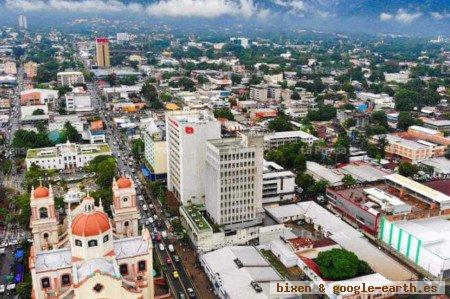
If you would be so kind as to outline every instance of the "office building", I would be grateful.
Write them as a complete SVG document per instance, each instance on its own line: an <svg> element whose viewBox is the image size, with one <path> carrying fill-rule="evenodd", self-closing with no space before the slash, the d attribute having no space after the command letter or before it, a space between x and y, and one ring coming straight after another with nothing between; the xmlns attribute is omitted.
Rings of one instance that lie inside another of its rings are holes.
<svg viewBox="0 0 450 299"><path fill-rule="evenodd" d="M59 85L64 86L73 86L77 84L84 84L85 80L82 72L78 71L66 71L62 72L58 72L57 75L57 80Z"/></svg>
<svg viewBox="0 0 450 299"><path fill-rule="evenodd" d="M286 170L279 165L273 162L264 160L263 178L262 201L263 204L267 204L284 202L288 202L294 199L297 185L296 186L295 181L296 175L292 171Z"/></svg>
<svg viewBox="0 0 450 299"><path fill-rule="evenodd" d="M27 21L27 17L23 15L19 15L18 20L18 24L20 29L27 29L28 27Z"/></svg>
<svg viewBox="0 0 450 299"><path fill-rule="evenodd" d="M70 93L66 93L65 97L66 105L66 110L69 112L88 112L93 110L90 94L86 93L82 93L68 92Z"/></svg>
<svg viewBox="0 0 450 299"><path fill-rule="evenodd" d="M200 111L175 111L166 113L167 165L167 187L182 204L187 204L189 200L194 203L204 203L205 193L204 175L205 171L206 145L206 141L210 139L217 139L221 137L221 123L205 111Z"/></svg>
<svg viewBox="0 0 450 299"><path fill-rule="evenodd" d="M117 33L116 36L117 41L130 41L131 35L128 33Z"/></svg>
<svg viewBox="0 0 450 299"><path fill-rule="evenodd" d="M109 68L110 66L110 59L109 44L109 40L106 38L97 38L96 41L96 52L97 66L100 68Z"/></svg>
<svg viewBox="0 0 450 299"><path fill-rule="evenodd" d="M246 227L255 225L261 222L260 215L262 208L263 151L263 141L262 136L258 136L240 135L240 137L208 140L206 149L205 191L206 197L205 202L207 212L216 225L225 226L225 230L229 229Z"/></svg>
<svg viewBox="0 0 450 299"><path fill-rule="evenodd" d="M67 143L59 144L53 147L30 149L27 151L26 160L27 169L29 169L32 164L39 166L44 169L53 169L64 170L77 169L86 166L94 157L101 155L111 155L111 150L108 144L103 143L97 144L77 144L68 142Z"/></svg>
<svg viewBox="0 0 450 299"><path fill-rule="evenodd" d="M167 148L166 138L165 123L163 122L158 123L153 120L146 128L143 133L145 148L144 156L146 161L150 167L150 180L159 180L166 179L167 175Z"/></svg>

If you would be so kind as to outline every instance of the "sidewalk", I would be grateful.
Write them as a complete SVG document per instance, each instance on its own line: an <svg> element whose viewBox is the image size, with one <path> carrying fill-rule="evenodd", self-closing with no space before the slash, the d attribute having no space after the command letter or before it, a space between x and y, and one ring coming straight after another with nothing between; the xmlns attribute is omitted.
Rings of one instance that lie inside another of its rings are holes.
<svg viewBox="0 0 450 299"><path fill-rule="evenodd" d="M198 293L198 298L207 299L215 299L216 297L212 290L212 286L206 275L203 271L197 260L197 253L192 250L191 248L186 246L179 241L176 245L177 252L185 267L186 272L191 278L192 282L195 286L196 290Z"/></svg>

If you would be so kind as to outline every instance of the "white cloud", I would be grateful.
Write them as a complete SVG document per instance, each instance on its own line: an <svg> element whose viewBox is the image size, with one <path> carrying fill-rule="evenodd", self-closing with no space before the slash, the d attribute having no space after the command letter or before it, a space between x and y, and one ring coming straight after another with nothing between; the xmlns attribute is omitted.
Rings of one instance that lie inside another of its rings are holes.
<svg viewBox="0 0 450 299"><path fill-rule="evenodd" d="M392 14L384 12L379 15L379 19L382 21L387 21L394 20L398 22L408 24L415 20L416 19L422 16L422 13L418 12L414 13L409 13L405 10L401 8L394 14Z"/></svg>
<svg viewBox="0 0 450 299"><path fill-rule="evenodd" d="M387 21L392 19L393 17L394 16L388 13L382 12L384 13L381 13L379 17L381 21Z"/></svg>
<svg viewBox="0 0 450 299"><path fill-rule="evenodd" d="M121 12L146 13L153 16L186 17L204 17L211 18L225 15L240 16L247 18L254 16L261 17L268 15L268 11L260 9L254 4L253 0L241 0L237 1L227 0L162 0L148 5L144 5L136 3L125 4L117 0L84 0L80 1L68 0L6 0L6 6L10 9L24 11L58 11L87 13L108 12Z"/></svg>
<svg viewBox="0 0 450 299"><path fill-rule="evenodd" d="M448 13L431 12L430 14L432 18L437 19L435 20L440 20L448 18L450 18L450 14Z"/></svg>
<svg viewBox="0 0 450 299"><path fill-rule="evenodd" d="M402 23L410 23L421 16L423 15L420 13L409 13L403 9L399 9L396 15L395 16L395 20Z"/></svg>

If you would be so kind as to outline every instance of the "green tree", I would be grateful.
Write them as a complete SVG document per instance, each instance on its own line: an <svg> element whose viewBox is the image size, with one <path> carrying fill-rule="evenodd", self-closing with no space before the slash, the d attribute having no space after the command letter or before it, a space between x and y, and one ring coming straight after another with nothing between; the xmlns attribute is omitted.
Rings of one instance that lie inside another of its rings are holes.
<svg viewBox="0 0 450 299"><path fill-rule="evenodd" d="M328 121L332 119L336 116L336 108L331 105L323 105L316 109L312 109L308 111L307 118L312 121Z"/></svg>
<svg viewBox="0 0 450 299"><path fill-rule="evenodd" d="M143 140L141 139L135 139L137 140L133 140L132 147L132 152L135 158L137 159L141 159L145 149L145 145Z"/></svg>
<svg viewBox="0 0 450 299"><path fill-rule="evenodd" d="M319 267L321 275L324 278L332 280L343 280L352 278L372 273L372 271L367 263L363 263L355 254L344 249L339 249L335 248L327 251L320 252L315 260Z"/></svg>
<svg viewBox="0 0 450 299"><path fill-rule="evenodd" d="M346 133L341 133L338 137L338 138L334 146L334 151L335 159L336 163L348 163L349 161L350 145L350 139Z"/></svg>
<svg viewBox="0 0 450 299"><path fill-rule="evenodd" d="M95 173L96 177L96 183L102 188L111 188L111 186L113 179L117 174L117 162L115 157L107 155L100 155L91 160L86 167L87 172Z"/></svg>
<svg viewBox="0 0 450 299"><path fill-rule="evenodd" d="M400 174L407 177L411 177L417 174L419 170L419 167L408 162L401 162L399 165L398 170L399 174Z"/></svg>
<svg viewBox="0 0 450 299"><path fill-rule="evenodd" d="M411 90L403 88L399 90L398 90L396 94L395 95L395 108L400 111L412 111L417 104L418 104L420 96L418 92Z"/></svg>
<svg viewBox="0 0 450 299"><path fill-rule="evenodd" d="M231 76L231 80L233 85L238 84L240 84L242 80L242 77L239 75L235 73L232 73Z"/></svg>
<svg viewBox="0 0 450 299"><path fill-rule="evenodd" d="M295 181L298 187L302 188L303 192L304 193L308 193L308 189L313 185L315 184L315 182L314 178L310 175L302 172L302 173L297 174Z"/></svg>
<svg viewBox="0 0 450 299"><path fill-rule="evenodd" d="M224 118L232 121L234 120L234 116L230 109L226 108L219 108L214 110L214 117L219 118Z"/></svg>
<svg viewBox="0 0 450 299"><path fill-rule="evenodd" d="M284 115L281 115L277 117L269 122L268 127L271 130L277 132L287 131L291 131L292 129L292 125L288 117Z"/></svg>
<svg viewBox="0 0 450 299"><path fill-rule="evenodd" d="M72 124L69 121L64 124L63 134L65 137L65 139L70 141L71 142L77 143L81 141L81 136Z"/></svg>
<svg viewBox="0 0 450 299"><path fill-rule="evenodd" d="M345 186L352 186L356 184L357 182L353 177L352 175L348 174L347 174L343 177L342 181Z"/></svg>
<svg viewBox="0 0 450 299"><path fill-rule="evenodd" d="M45 115L45 114L44 110L39 108L39 109L34 110L32 113L33 116L41 115Z"/></svg>
<svg viewBox="0 0 450 299"><path fill-rule="evenodd" d="M398 118L397 129L401 130L402 131L406 131L410 126L419 124L421 123L411 112L407 112L404 111L400 112Z"/></svg>

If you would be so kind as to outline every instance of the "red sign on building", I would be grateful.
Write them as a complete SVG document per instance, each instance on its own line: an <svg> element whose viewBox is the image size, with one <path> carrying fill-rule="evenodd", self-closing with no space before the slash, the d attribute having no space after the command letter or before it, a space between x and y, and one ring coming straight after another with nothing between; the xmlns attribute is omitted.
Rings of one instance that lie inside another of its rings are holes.
<svg viewBox="0 0 450 299"><path fill-rule="evenodd" d="M194 128L192 127L187 126L186 128L185 126L185 130L186 134L193 134L194 132Z"/></svg>

